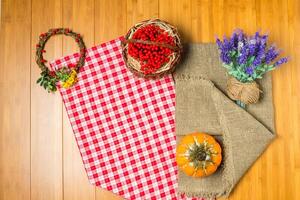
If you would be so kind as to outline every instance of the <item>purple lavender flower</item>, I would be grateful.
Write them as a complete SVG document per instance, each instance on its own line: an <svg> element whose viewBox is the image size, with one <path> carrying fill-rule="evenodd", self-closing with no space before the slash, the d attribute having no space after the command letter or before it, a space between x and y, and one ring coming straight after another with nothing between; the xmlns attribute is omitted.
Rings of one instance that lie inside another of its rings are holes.
<svg viewBox="0 0 300 200"><path fill-rule="evenodd" d="M238 39L238 42L240 42L244 43L246 37L245 36L242 30L238 29L239 30L236 30L238 37L237 35Z"/></svg>
<svg viewBox="0 0 300 200"><path fill-rule="evenodd" d="M268 35L262 35L260 38L261 44L265 46L266 48L267 43Z"/></svg>
<svg viewBox="0 0 300 200"><path fill-rule="evenodd" d="M277 59L275 58L279 55L279 51L277 50L276 50L275 46L271 46L266 53L265 60L265 61L268 65L270 63L275 59Z"/></svg>
<svg viewBox="0 0 300 200"><path fill-rule="evenodd" d="M230 57L227 52L221 52L220 56L222 61L227 64L230 64L231 60Z"/></svg>
<svg viewBox="0 0 300 200"><path fill-rule="evenodd" d="M263 45L266 45L267 43L268 35L260 35L259 32L256 32L254 37L256 41Z"/></svg>
<svg viewBox="0 0 300 200"><path fill-rule="evenodd" d="M224 36L223 44L218 38L217 41L216 40L218 46L221 51L220 57L223 62L227 64L230 64L231 60L230 54L234 47L233 42L225 37Z"/></svg>
<svg viewBox="0 0 300 200"><path fill-rule="evenodd" d="M258 43L255 37L251 37L250 39L249 37L248 44L249 52L249 56L254 56L257 50L258 46L257 43L258 45Z"/></svg>
<svg viewBox="0 0 300 200"><path fill-rule="evenodd" d="M252 64L255 67L259 66L263 61L265 58L265 53L266 43L265 39L267 38L267 35L261 36L261 37L256 35L258 34L256 32L255 38L257 38L256 49L255 58Z"/></svg>
<svg viewBox="0 0 300 200"><path fill-rule="evenodd" d="M262 62L265 56L264 54L264 50L260 50L260 52L259 50L252 64L255 68L256 67L259 66Z"/></svg>
<svg viewBox="0 0 300 200"><path fill-rule="evenodd" d="M276 67L280 65L288 62L288 58L286 57L279 59L278 61L274 63L275 68Z"/></svg>
<svg viewBox="0 0 300 200"><path fill-rule="evenodd" d="M216 42L220 51L220 57L223 63L227 65L226 67L229 71L230 74L234 74L235 78L242 82L247 82L252 81L258 78L261 78L263 74L270 70L274 69L274 66L278 66L287 62L289 60L286 58L280 58L277 62L273 63L276 58L278 57L279 53L275 46L267 47L268 35L261 34L258 32L251 36L247 37L242 30L237 30L228 38L224 36L223 40L217 39Z"/></svg>
<svg viewBox="0 0 300 200"><path fill-rule="evenodd" d="M229 52L229 51L233 50L233 45L229 39L225 38L224 37L222 48L223 46L222 50L225 51Z"/></svg>
<svg viewBox="0 0 300 200"><path fill-rule="evenodd" d="M268 35L260 35L259 32L256 32L255 36L254 36L256 43L256 53L260 53L265 51L267 44Z"/></svg>
<svg viewBox="0 0 300 200"><path fill-rule="evenodd" d="M238 36L237 32L234 32L230 39L231 47L232 45L234 51L235 50L238 48Z"/></svg>
<svg viewBox="0 0 300 200"><path fill-rule="evenodd" d="M241 46L240 55L238 58L238 64L241 65L245 64L247 61L249 55L249 51L248 46L243 46L242 48Z"/></svg>
<svg viewBox="0 0 300 200"><path fill-rule="evenodd" d="M245 70L245 71L250 77L254 72L254 71L253 67L249 66L251 67L247 67Z"/></svg>
<svg viewBox="0 0 300 200"><path fill-rule="evenodd" d="M219 49L222 49L223 46L221 41L218 37L216 40L217 46L218 44Z"/></svg>

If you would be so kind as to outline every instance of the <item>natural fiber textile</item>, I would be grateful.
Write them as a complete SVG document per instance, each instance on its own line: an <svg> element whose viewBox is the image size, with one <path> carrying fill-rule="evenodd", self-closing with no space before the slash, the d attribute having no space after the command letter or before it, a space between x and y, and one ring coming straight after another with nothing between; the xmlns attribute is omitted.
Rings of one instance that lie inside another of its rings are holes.
<svg viewBox="0 0 300 200"><path fill-rule="evenodd" d="M184 135L195 132L205 132L215 136L222 145L223 151L223 162L215 174L204 178L194 178L186 176L183 172L179 171L178 188L178 193L184 193L189 196L212 198L222 196L228 196L234 187L249 168L263 152L274 137L272 94L271 76L265 76L263 80L259 82L261 88L264 92L259 102L255 104L247 106L246 110L242 109L226 96L226 89L227 75L220 62L217 47L213 44L191 44L186 48L183 62L177 68L175 76L176 95L175 128L178 142Z"/></svg>

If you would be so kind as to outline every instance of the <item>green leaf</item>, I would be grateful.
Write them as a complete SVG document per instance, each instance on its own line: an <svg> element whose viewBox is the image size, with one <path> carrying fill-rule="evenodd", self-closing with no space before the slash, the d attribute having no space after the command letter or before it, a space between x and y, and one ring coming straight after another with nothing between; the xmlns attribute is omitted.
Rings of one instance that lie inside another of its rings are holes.
<svg viewBox="0 0 300 200"><path fill-rule="evenodd" d="M48 72L44 71L42 72L41 73L42 77L43 76L47 75L47 73Z"/></svg>
<svg viewBox="0 0 300 200"><path fill-rule="evenodd" d="M237 51L230 51L230 56L233 57L237 55Z"/></svg>
<svg viewBox="0 0 300 200"><path fill-rule="evenodd" d="M233 67L231 65L223 64L223 68L224 67L227 69L231 69Z"/></svg>
<svg viewBox="0 0 300 200"><path fill-rule="evenodd" d="M267 66L267 71L270 71L275 69L274 65L271 65Z"/></svg>
<svg viewBox="0 0 300 200"><path fill-rule="evenodd" d="M38 78L36 82L37 84L41 82L42 81L42 77L41 77L39 78Z"/></svg>
<svg viewBox="0 0 300 200"><path fill-rule="evenodd" d="M252 58L251 56L249 60L248 58L247 65L248 66L250 66L253 62L255 60L255 56L252 56Z"/></svg>

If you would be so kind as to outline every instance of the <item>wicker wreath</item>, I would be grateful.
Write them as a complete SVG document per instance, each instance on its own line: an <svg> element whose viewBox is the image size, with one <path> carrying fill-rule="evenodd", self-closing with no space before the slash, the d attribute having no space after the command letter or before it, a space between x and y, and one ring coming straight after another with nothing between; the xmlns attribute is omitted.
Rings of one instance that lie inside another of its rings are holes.
<svg viewBox="0 0 300 200"><path fill-rule="evenodd" d="M55 92L57 89L56 85L58 81L62 81L62 87L67 88L71 87L73 85L77 82L77 74L82 66L84 65L86 54L86 48L81 35L74 32L67 28L57 28L55 29L50 29L48 32L40 34L38 43L36 46L36 64L40 67L41 71L41 77L37 81L37 83L49 92ZM45 45L49 38L55 35L63 35L70 36L75 39L80 49L80 56L78 61L76 65L65 66L59 70L54 71L50 71L48 67L44 64L48 61L43 58L43 53L45 53Z"/></svg>
<svg viewBox="0 0 300 200"><path fill-rule="evenodd" d="M164 21L157 19L153 19L151 20L143 21L133 26L128 32L125 36L125 38L122 42L122 52L127 68L133 73L139 77L142 77L148 79L155 79L160 78L165 75L173 72L177 63L179 62L181 56L182 50L182 46L179 34L176 28L168 23ZM150 73L146 73L142 69L142 65L140 60L131 56L128 52L129 47L130 43L134 43L148 45L156 46L159 50L167 48L173 51L168 57L168 62L160 64L162 65L154 71ZM151 41L151 39L134 39L133 37L136 32L140 29L151 25L157 26L165 33L169 36L171 36L173 41L174 45L172 45L162 42Z"/></svg>

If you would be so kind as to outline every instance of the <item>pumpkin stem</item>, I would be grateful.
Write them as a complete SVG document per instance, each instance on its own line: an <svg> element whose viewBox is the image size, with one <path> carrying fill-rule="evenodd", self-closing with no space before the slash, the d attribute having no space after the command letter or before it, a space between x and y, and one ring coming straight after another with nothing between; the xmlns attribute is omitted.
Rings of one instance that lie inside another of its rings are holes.
<svg viewBox="0 0 300 200"><path fill-rule="evenodd" d="M210 145L205 141L204 143L200 143L200 145L196 140L195 143L190 147L188 155L188 158L191 163L193 163L193 166L197 169L202 169L206 172L206 168L209 163L213 163L212 158L211 156L214 154L212 150Z"/></svg>
<svg viewBox="0 0 300 200"><path fill-rule="evenodd" d="M207 156L207 151L206 153L205 149L203 145L195 145L194 143L194 146L190 151L189 157L191 162L200 161L205 161Z"/></svg>

